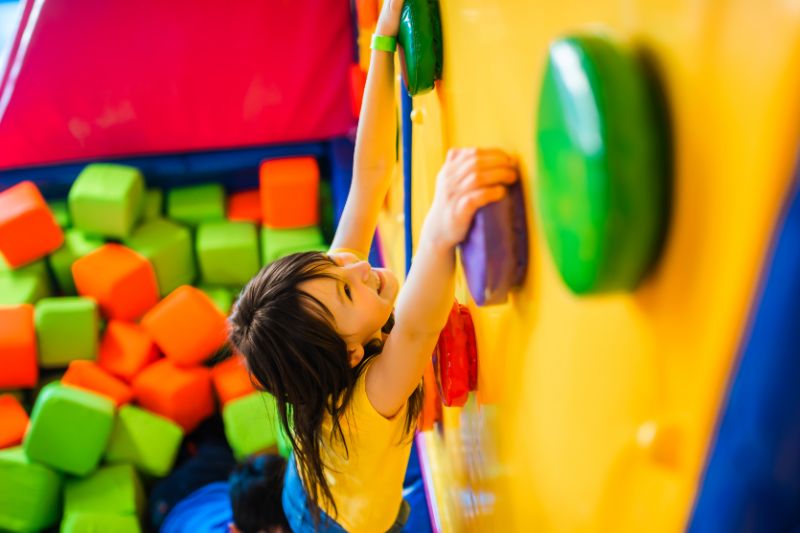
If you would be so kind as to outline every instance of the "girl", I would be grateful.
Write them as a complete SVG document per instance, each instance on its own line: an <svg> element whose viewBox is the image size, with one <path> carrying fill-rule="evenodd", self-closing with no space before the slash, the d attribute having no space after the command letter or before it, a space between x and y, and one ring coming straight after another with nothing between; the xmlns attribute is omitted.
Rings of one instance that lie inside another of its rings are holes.
<svg viewBox="0 0 800 533"><path fill-rule="evenodd" d="M372 268L365 260L374 233L380 208L388 189L395 162L394 58L391 52L373 49L356 143L353 184L329 254L301 253L270 263L244 288L231 318L231 340L245 357L254 380L275 397L281 423L293 443L294 456L287 467L282 498L287 519L294 531L399 532L408 514L400 493L416 421L421 405L421 377L449 313L454 293L455 248L464 238L477 209L504 196L506 187L517 179L515 160L498 150L450 149L438 177L433 205L425 220L413 265L401 291L396 276L386 269ZM376 29L378 35L397 36L402 0L385 0Z"/></svg>

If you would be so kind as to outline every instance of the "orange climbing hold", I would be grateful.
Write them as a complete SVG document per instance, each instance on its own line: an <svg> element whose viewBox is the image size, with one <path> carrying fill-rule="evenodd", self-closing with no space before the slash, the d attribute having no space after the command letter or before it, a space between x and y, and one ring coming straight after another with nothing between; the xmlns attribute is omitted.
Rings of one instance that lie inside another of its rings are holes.
<svg viewBox="0 0 800 533"><path fill-rule="evenodd" d="M273 228L294 228L316 226L319 221L318 197L319 193L319 170L316 160L312 157L267 160L261 163L260 172L260 189L263 221L264 225Z"/></svg>
<svg viewBox="0 0 800 533"><path fill-rule="evenodd" d="M151 336L139 325L122 321L113 320L108 323L100 345L98 363L103 369L129 383L145 367L156 360L159 355L157 348Z"/></svg>
<svg viewBox="0 0 800 533"><path fill-rule="evenodd" d="M0 396L0 449L17 445L21 443L28 426L29 418L25 410L15 398L9 394L4 394Z"/></svg>
<svg viewBox="0 0 800 533"><path fill-rule="evenodd" d="M254 392L254 388L247 370L242 356L235 353L232 357L216 365L212 369L212 377L214 388L217 394L220 404L224 405L230 401Z"/></svg>
<svg viewBox="0 0 800 533"><path fill-rule="evenodd" d="M34 308L30 303L10 306L0 306L0 389L31 388L36 385L39 374L37 360L37 345L34 321Z"/></svg>
<svg viewBox="0 0 800 533"><path fill-rule="evenodd" d="M24 181L0 193L0 252L11 267L16 268L43 257L59 248L65 239L63 233L37 187L32 182Z"/></svg>
<svg viewBox="0 0 800 533"><path fill-rule="evenodd" d="M127 247L117 244L107 244L74 261L72 271L77 291L80 295L94 298L98 303L104 315L110 319L133 320L137 319L158 302L159 292L155 273L152 266L147 259Z"/></svg>
<svg viewBox="0 0 800 533"><path fill-rule="evenodd" d="M165 356L178 365L187 367L201 364L216 352L227 340L227 329L226 318L209 297L199 289L189 286L182 286L176 289L160 302L143 317L141 325L152 337Z"/></svg>
<svg viewBox="0 0 800 533"><path fill-rule="evenodd" d="M228 197L227 214L227 218L232 221L236 221L251 222L260 224L262 219L260 193L259 189L252 189L231 193Z"/></svg>
<svg viewBox="0 0 800 533"><path fill-rule="evenodd" d="M70 363L66 372L61 379L62 384L90 391L105 396L114 402L117 407L130 402L133 397L133 392L129 386L109 373L92 361L82 360L75 360Z"/></svg>
<svg viewBox="0 0 800 533"><path fill-rule="evenodd" d="M168 418L178 424L189 434L202 420L213 414L215 408L211 384L210 371L205 367L180 368L167 359L162 359L144 369L134 380L133 389L135 397L139 404L150 411Z"/></svg>

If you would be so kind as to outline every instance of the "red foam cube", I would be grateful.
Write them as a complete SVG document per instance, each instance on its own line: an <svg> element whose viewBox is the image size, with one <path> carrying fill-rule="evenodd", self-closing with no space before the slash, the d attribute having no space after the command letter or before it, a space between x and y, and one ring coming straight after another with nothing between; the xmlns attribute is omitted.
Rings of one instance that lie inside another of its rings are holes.
<svg viewBox="0 0 800 533"><path fill-rule="evenodd" d="M10 306L0 306L0 389L31 388L35 386L38 380L39 373L37 361L37 345L34 318L34 308L30 303Z"/></svg>
<svg viewBox="0 0 800 533"><path fill-rule="evenodd" d="M26 180L0 193L0 252L12 268L16 268L41 258L59 248L64 243L64 235L36 185Z"/></svg>
<svg viewBox="0 0 800 533"><path fill-rule="evenodd" d="M75 360L70 363L66 372L61 379L62 384L90 391L105 396L114 402L117 407L130 402L133 397L132 389L125 383L108 373L94 362L85 360Z"/></svg>
<svg viewBox="0 0 800 533"><path fill-rule="evenodd" d="M270 228L295 228L315 226L319 221L319 170L316 160L312 157L300 157L269 160L262 162L260 168L260 187L263 223Z"/></svg>
<svg viewBox="0 0 800 533"><path fill-rule="evenodd" d="M29 418L25 410L15 398L9 394L0 395L0 449L18 445L22 442L25 433L29 422Z"/></svg>
<svg viewBox="0 0 800 533"><path fill-rule="evenodd" d="M225 405L230 401L247 395L255 391L243 358L240 354L234 354L232 357L216 365L212 369L212 381L219 400L221 405Z"/></svg>
<svg viewBox="0 0 800 533"><path fill-rule="evenodd" d="M151 336L140 325L111 319L107 326L100 345L98 363L103 369L127 382L131 383L133 379L140 371L159 357L159 352Z"/></svg>
<svg viewBox="0 0 800 533"><path fill-rule="evenodd" d="M78 294L96 299L104 315L110 319L133 320L137 319L158 302L159 294L156 276L152 266L148 260L131 249L121 245L111 243L103 246L76 260L71 267Z"/></svg>
<svg viewBox="0 0 800 533"><path fill-rule="evenodd" d="M177 423L188 433L197 427L201 421L213 414L215 408L211 384L210 370L204 367L180 368L168 359L162 359L145 368L134 380L133 385L134 395L138 403L145 408Z"/></svg>
<svg viewBox="0 0 800 533"><path fill-rule="evenodd" d="M227 218L232 221L238 221L251 222L260 224L262 219L260 193L258 189L246 190L232 193L228 196L227 213Z"/></svg>
<svg viewBox="0 0 800 533"><path fill-rule="evenodd" d="M187 367L200 364L214 354L227 341L227 326L226 317L203 291L190 286L180 286L160 302L143 317L141 325L152 337L164 355L178 365Z"/></svg>

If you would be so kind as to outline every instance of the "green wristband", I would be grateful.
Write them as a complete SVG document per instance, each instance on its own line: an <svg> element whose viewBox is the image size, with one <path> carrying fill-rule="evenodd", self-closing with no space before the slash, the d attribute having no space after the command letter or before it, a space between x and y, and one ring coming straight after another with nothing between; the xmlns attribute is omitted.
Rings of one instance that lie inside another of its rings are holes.
<svg viewBox="0 0 800 533"><path fill-rule="evenodd" d="M373 34L371 42L371 49L376 50L392 53L396 52L396 46L397 42L395 37L381 35L377 34Z"/></svg>

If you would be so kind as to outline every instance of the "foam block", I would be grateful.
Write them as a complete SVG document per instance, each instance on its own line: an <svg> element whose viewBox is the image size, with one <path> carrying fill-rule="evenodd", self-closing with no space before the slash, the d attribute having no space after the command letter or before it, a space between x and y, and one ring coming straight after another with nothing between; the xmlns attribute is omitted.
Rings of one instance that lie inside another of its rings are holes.
<svg viewBox="0 0 800 533"><path fill-rule="evenodd" d="M102 163L88 165L77 177L68 194L68 204L73 226L89 233L115 238L127 237L141 216L143 207L144 179L139 170L128 166Z"/></svg>
<svg viewBox="0 0 800 533"><path fill-rule="evenodd" d="M260 168L260 184L263 224L272 228L293 228L315 226L319 221L319 170L316 160L312 157L300 157L269 160L262 162Z"/></svg>
<svg viewBox="0 0 800 533"><path fill-rule="evenodd" d="M203 283L213 284L243 286L258 272L260 266L258 234L254 224L244 222L207 222L200 224L197 231L196 246L197 257Z"/></svg>
<svg viewBox="0 0 800 533"><path fill-rule="evenodd" d="M47 202L50 210L54 217L58 226L62 228L62 230L71 227L71 220L69 216L68 206L66 200L52 200Z"/></svg>
<svg viewBox="0 0 800 533"><path fill-rule="evenodd" d="M105 455L106 463L131 463L143 473L160 477L167 475L172 468L183 437L183 431L181 427L166 418L130 405L124 405L119 410Z"/></svg>
<svg viewBox="0 0 800 533"><path fill-rule="evenodd" d="M227 327L225 315L220 311L207 295L198 289L188 286L182 286L175 290L144 316L141 322L142 327L149 333L165 356L180 366L190 366L200 364L216 352L227 340Z"/></svg>
<svg viewBox="0 0 800 533"><path fill-rule="evenodd" d="M243 357L238 354L234 355L218 364L212 368L212 379L215 391L219 400L220 404L224 405L231 401L249 394L255 391L244 363Z"/></svg>
<svg viewBox="0 0 800 533"><path fill-rule="evenodd" d="M293 253L309 251L324 251L328 249L324 243L322 233L318 227L313 227L293 229L273 229L264 227L261 231L262 253L262 264L266 265L275 260Z"/></svg>
<svg viewBox="0 0 800 533"><path fill-rule="evenodd" d="M144 200L142 219L144 221L156 219L161 217L163 213L164 196L162 190L158 188L148 188L145 193Z"/></svg>
<svg viewBox="0 0 800 533"><path fill-rule="evenodd" d="M0 394L0 449L18 445L21 443L29 422L29 418L23 407L15 397L9 394Z"/></svg>
<svg viewBox="0 0 800 533"><path fill-rule="evenodd" d="M227 217L229 221L251 222L256 224L260 224L262 220L260 192L257 188L251 190L237 191L229 195L227 201Z"/></svg>
<svg viewBox="0 0 800 533"><path fill-rule="evenodd" d="M68 479L65 484L64 499L64 516L67 517L75 513L101 513L133 516L141 514L144 508L144 492L137 474L132 465L125 464L102 467L91 475L82 479Z"/></svg>
<svg viewBox="0 0 800 533"><path fill-rule="evenodd" d="M45 368L54 368L65 367L72 361L77 359L96 360L99 322L96 302L90 298L76 297L43 298L35 306L35 323L39 352L39 364Z"/></svg>
<svg viewBox="0 0 800 533"><path fill-rule="evenodd" d="M159 354L151 336L139 325L111 319L107 325L100 345L98 363L102 368L126 382L130 383L139 372L158 358Z"/></svg>
<svg viewBox="0 0 800 533"><path fill-rule="evenodd" d="M142 528L136 516L128 515L118 515L102 513L74 512L65 517L61 524L60 533L103 533L107 532L122 533L142 533Z"/></svg>
<svg viewBox="0 0 800 533"><path fill-rule="evenodd" d="M57 382L50 384L43 388L33 408L28 432L25 437L23 447L28 458L65 472L84 477L96 468L108 441L113 424L114 414L114 404L105 397L75 388L64 386Z"/></svg>
<svg viewBox="0 0 800 533"><path fill-rule="evenodd" d="M65 231L65 241L62 247L48 257L48 261L59 288L64 295L73 295L77 294L72 274L72 264L78 259L104 245L104 241L99 237L93 236L77 229L71 228Z"/></svg>
<svg viewBox="0 0 800 533"><path fill-rule="evenodd" d="M204 285L197 287L204 292L214 303L223 314L228 315L232 307L234 296L233 292L229 289L224 287L219 287Z"/></svg>
<svg viewBox="0 0 800 533"><path fill-rule="evenodd" d="M485 206L478 210L465 240L460 246L462 264L471 294L477 305L487 305L504 303L511 288L523 284L527 269L528 253L528 242L524 199L519 182L508 188L508 194L501 200Z"/></svg>
<svg viewBox="0 0 800 533"><path fill-rule="evenodd" d="M0 305L13 305L25 303L33 304L43 298L52 295L52 284L45 260L40 260L12 270L0 257Z"/></svg>
<svg viewBox="0 0 800 533"><path fill-rule="evenodd" d="M174 421L189 433L204 419L212 414L215 408L211 384L210 371L205 367L180 368L167 359L162 359L144 369L134 380L133 387L135 398L141 406L155 413Z"/></svg>
<svg viewBox="0 0 800 533"><path fill-rule="evenodd" d="M192 236L189 229L179 224L163 219L154 219L141 225L135 229L131 236L124 241L125 245L143 256L152 264L157 278L160 295L165 296L181 285L192 283L196 276L196 270Z"/></svg>
<svg viewBox="0 0 800 533"><path fill-rule="evenodd" d="M80 295L95 298L105 316L112 319L131 320L137 319L158 302L159 296L158 285L154 270L149 261L141 255L122 245L109 243L75 261L72 267L73 276L77 290Z"/></svg>
<svg viewBox="0 0 800 533"><path fill-rule="evenodd" d="M12 306L0 306L0 388L30 388L35 386L39 376L39 370L37 362L37 343L34 316L34 307L28 304L23 304Z"/></svg>
<svg viewBox="0 0 800 533"><path fill-rule="evenodd" d="M171 188L167 193L167 213L169 218L193 226L205 221L212 221L225 220L225 192L222 184L210 183L201 185Z"/></svg>
<svg viewBox="0 0 800 533"><path fill-rule="evenodd" d="M25 181L0 192L0 253L12 268L16 268L41 258L60 247L63 242L63 233L37 187L31 182Z"/></svg>
<svg viewBox="0 0 800 533"><path fill-rule="evenodd" d="M64 385L75 387L97 393L111 400L118 407L129 402L134 398L131 388L125 383L110 374L92 361L72 361L60 382Z"/></svg>
<svg viewBox="0 0 800 533"><path fill-rule="evenodd" d="M37 532L54 525L60 515L61 505L60 501L62 480L60 475L46 466L30 461L20 447L0 451L0 531Z"/></svg>
<svg viewBox="0 0 800 533"><path fill-rule="evenodd" d="M223 418L226 437L237 459L242 459L253 453L261 451L276 445L278 437L278 421L274 398L267 393L255 392L245 396L231 401L223 407Z"/></svg>

